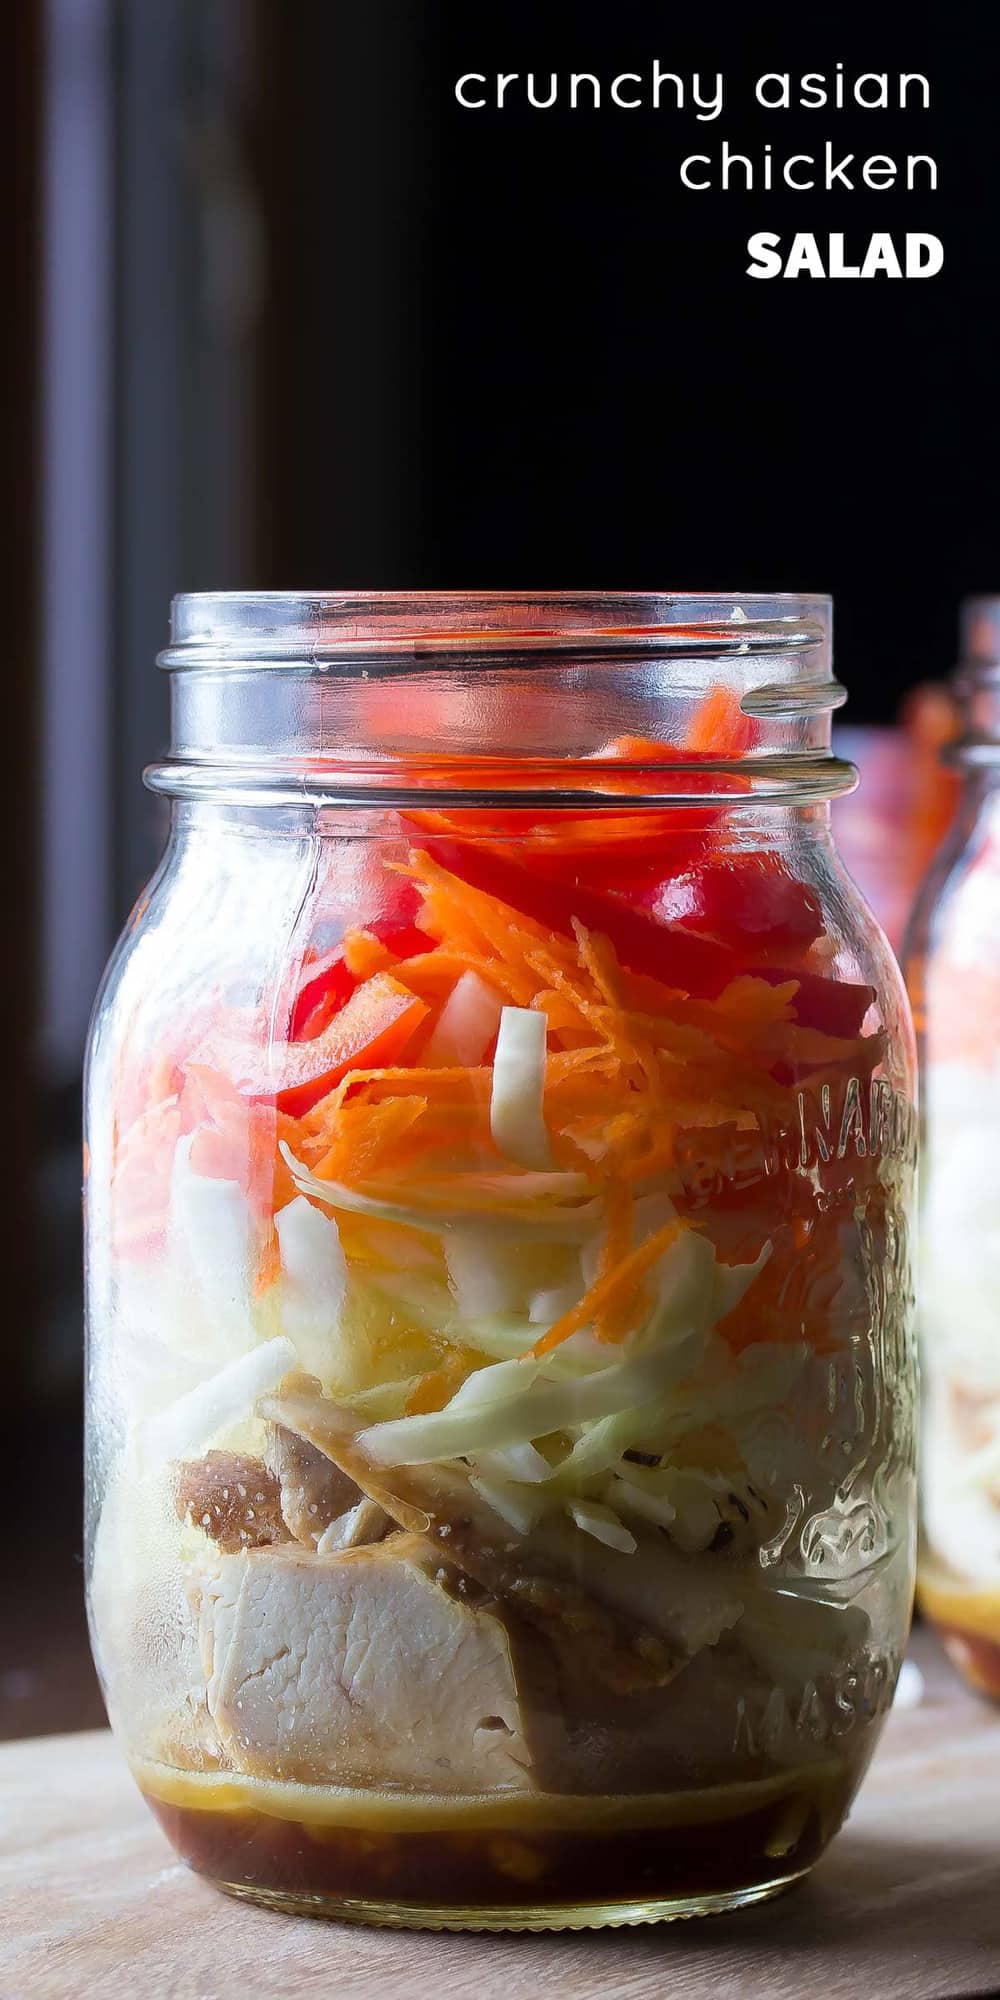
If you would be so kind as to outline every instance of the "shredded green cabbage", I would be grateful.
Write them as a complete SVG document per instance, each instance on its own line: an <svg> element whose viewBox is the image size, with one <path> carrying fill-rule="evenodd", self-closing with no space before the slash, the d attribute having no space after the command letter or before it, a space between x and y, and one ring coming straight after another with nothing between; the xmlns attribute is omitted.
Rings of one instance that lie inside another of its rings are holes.
<svg viewBox="0 0 1000 2000"><path fill-rule="evenodd" d="M543 1170L553 1164L543 1109L547 1031L547 1019L543 1011L507 1005L502 1010L493 1066L490 1117L492 1135L500 1153L526 1167Z"/></svg>

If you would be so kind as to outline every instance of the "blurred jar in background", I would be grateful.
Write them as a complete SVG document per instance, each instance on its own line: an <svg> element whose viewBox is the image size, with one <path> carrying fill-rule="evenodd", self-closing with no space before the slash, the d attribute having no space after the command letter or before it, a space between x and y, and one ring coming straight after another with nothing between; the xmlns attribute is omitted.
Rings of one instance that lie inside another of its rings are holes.
<svg viewBox="0 0 1000 2000"><path fill-rule="evenodd" d="M941 752L958 734L957 703L952 689L944 683L925 682L912 689L894 727L839 727L834 734L836 751L859 766L863 782L858 790L835 803L834 822L838 844L849 871L870 904L897 954L900 950L907 921L922 880L951 823L960 787L956 771L941 761Z"/></svg>
<svg viewBox="0 0 1000 2000"><path fill-rule="evenodd" d="M924 1134L919 1302L924 1374L922 1608L938 1627L950 1654L973 1684L1000 1697L1000 596L970 600L962 611L962 663L954 683L963 711L963 732L952 754L963 775L955 826L924 883L909 932L906 965L922 1052Z"/></svg>

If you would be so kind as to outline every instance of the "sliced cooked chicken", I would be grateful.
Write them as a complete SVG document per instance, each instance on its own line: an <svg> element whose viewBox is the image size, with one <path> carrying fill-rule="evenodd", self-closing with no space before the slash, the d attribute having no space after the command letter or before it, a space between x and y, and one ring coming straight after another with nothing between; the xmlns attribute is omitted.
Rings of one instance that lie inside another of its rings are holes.
<svg viewBox="0 0 1000 2000"><path fill-rule="evenodd" d="M360 1493L353 1507L333 1520L322 1533L316 1545L317 1553L324 1555L346 1549L373 1545L384 1539L393 1529L395 1525L379 1504Z"/></svg>
<svg viewBox="0 0 1000 2000"><path fill-rule="evenodd" d="M380 1541L393 1525L385 1511L361 1492L355 1481L305 1439L278 1426L267 1448L267 1461L220 1450L210 1451L201 1459L180 1464L174 1501L179 1519L200 1527L224 1554L295 1541L313 1550L323 1545L324 1551Z"/></svg>
<svg viewBox="0 0 1000 2000"><path fill-rule="evenodd" d="M291 1545L223 1557L203 1585L200 1625L210 1711L228 1760L235 1769L272 1778L366 1786L404 1785L444 1794L527 1787L530 1755L524 1738L508 1634L494 1608L475 1608L450 1591L439 1577L435 1551L419 1538L396 1535L377 1545L325 1556Z"/></svg>
<svg viewBox="0 0 1000 2000"><path fill-rule="evenodd" d="M278 1480L260 1460L225 1451L212 1450L201 1459L180 1464L174 1503L180 1519L201 1527L223 1552L229 1553L276 1544L290 1539L282 1509Z"/></svg>
<svg viewBox="0 0 1000 2000"><path fill-rule="evenodd" d="M637 1530L635 1551L628 1555L606 1547L562 1517L550 1517L522 1538L474 1490L460 1464L374 1468L358 1443L359 1426L352 1413L322 1396L307 1377L280 1396L266 1396L258 1406L261 1415L309 1440L409 1532L427 1535L451 1564L543 1626L554 1623L586 1643L592 1671L609 1686L622 1689L665 1685L692 1655L716 1641L739 1618L743 1605L732 1577L720 1568L719 1579L679 1555L659 1529Z"/></svg>
<svg viewBox="0 0 1000 2000"><path fill-rule="evenodd" d="M352 1527L344 1530L345 1537L353 1533L355 1541L379 1541L392 1525L387 1515L369 1504L363 1515L358 1515L358 1504L362 1496L355 1481L302 1436L279 1425L274 1428L266 1449L267 1464L279 1483L281 1511L292 1537L305 1546L316 1547L336 1524L352 1516ZM336 1546L353 1545L346 1539L336 1542Z"/></svg>

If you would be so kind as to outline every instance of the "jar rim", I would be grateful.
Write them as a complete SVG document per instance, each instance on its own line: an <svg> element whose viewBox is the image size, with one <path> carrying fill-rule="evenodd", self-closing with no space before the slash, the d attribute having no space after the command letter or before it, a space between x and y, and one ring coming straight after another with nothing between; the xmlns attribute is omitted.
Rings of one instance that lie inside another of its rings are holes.
<svg viewBox="0 0 1000 2000"><path fill-rule="evenodd" d="M808 653L830 645L832 599L825 593L586 591L261 591L184 592L172 600L170 642L158 657L160 666L173 670L238 665L333 667L359 660L382 663L386 670L437 656L488 659L492 666L511 656L523 666L530 658L572 655L575 660L660 656L693 661L771 653Z"/></svg>
<svg viewBox="0 0 1000 2000"><path fill-rule="evenodd" d="M633 716L644 779L634 797L656 802L690 794L690 760L676 757L671 733L660 728L666 706L699 703L723 685L753 725L751 756L721 740L699 752L698 797L731 801L733 773L754 797L816 800L850 788L854 774L829 756L829 712L846 697L831 673L832 600L819 594L492 591L268 592L188 593L172 605L172 642L159 659L173 674L174 755L147 774L147 783L176 797L241 796L325 804L373 796L428 802L430 794L468 804L491 798L499 769L505 794L539 806L571 806L584 788L593 798L621 799L621 765L615 745ZM587 779L566 787L567 761ZM524 713L536 718L525 734Z"/></svg>

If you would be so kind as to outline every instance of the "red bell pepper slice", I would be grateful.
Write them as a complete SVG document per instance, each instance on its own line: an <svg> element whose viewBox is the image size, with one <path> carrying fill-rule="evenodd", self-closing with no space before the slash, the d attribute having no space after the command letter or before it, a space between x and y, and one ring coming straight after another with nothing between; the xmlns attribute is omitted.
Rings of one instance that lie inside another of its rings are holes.
<svg viewBox="0 0 1000 2000"><path fill-rule="evenodd" d="M774 856L746 856L728 860L714 859L663 882L647 905L661 921L714 937L750 954L806 950L823 932L823 916L817 893L788 873Z"/></svg>
<svg viewBox="0 0 1000 2000"><path fill-rule="evenodd" d="M317 1038L362 982L346 965L339 946L307 966L293 1003L289 1027L289 1041ZM428 950L432 944L429 938L410 923L394 925L376 923L367 927L396 959L403 960Z"/></svg>
<svg viewBox="0 0 1000 2000"><path fill-rule="evenodd" d="M381 1068L395 1061L428 1013L427 1004L386 973L378 973L355 990L320 1034L309 1039L268 1045L217 1041L204 1051L202 1059L212 1062L232 1078L242 1095L253 1102L271 1103L294 1118L303 1115L355 1068Z"/></svg>
<svg viewBox="0 0 1000 2000"><path fill-rule="evenodd" d="M834 1036L855 1038L876 995L873 988L759 960L762 953L798 954L822 934L822 913L815 894L776 864L762 866L757 858L729 864L712 841L718 809L674 806L635 811L635 843L627 837L628 813L607 818L608 807L577 815L533 814L475 815L415 814L427 850L443 867L560 935L571 935L573 917L609 939L625 969L650 976L699 997L715 998L730 980L749 970L773 984L796 980L795 1014L799 1022ZM728 761L746 754L759 739L759 724L744 714L733 691L717 686L703 699L681 746L633 737L618 738L601 755L623 764L622 793L641 787L645 780L628 768L667 760L688 765L684 783L692 795L724 786L736 792L749 787L749 779L697 770L701 761ZM603 847L598 836L602 818L620 826L620 836ZM522 828L529 839L517 845L495 837ZM686 899L677 884L691 884ZM629 903L613 892L628 890Z"/></svg>
<svg viewBox="0 0 1000 2000"><path fill-rule="evenodd" d="M777 968L770 964L752 967L753 975L775 985L796 981L797 990L792 1003L799 1024L845 1040L854 1040L858 1037L866 1014L877 998L876 989L870 985L843 981L794 968Z"/></svg>
<svg viewBox="0 0 1000 2000"><path fill-rule="evenodd" d="M690 993L713 997L744 968L738 956L725 945L671 927L611 896L574 884L570 888L534 873L527 853L523 865L491 851L460 843L433 839L425 842L426 852L445 869L558 934L573 936L573 918L610 940L622 965Z"/></svg>
<svg viewBox="0 0 1000 2000"><path fill-rule="evenodd" d="M315 960L309 967L296 995L289 1024L289 1040L315 1039L358 987L359 981L347 966L339 948Z"/></svg>
<svg viewBox="0 0 1000 2000"><path fill-rule="evenodd" d="M576 885L569 889L533 872L528 853L522 866L486 849L432 838L424 843L426 851L445 869L556 933L571 937L574 918L610 941L622 966L701 998L715 998L731 980L749 971L773 985L795 980L798 988L793 1004L799 1022L836 1036L855 1037L876 994L871 986L851 984L792 967L748 963L746 948L736 951L732 945L667 923L614 897Z"/></svg>

